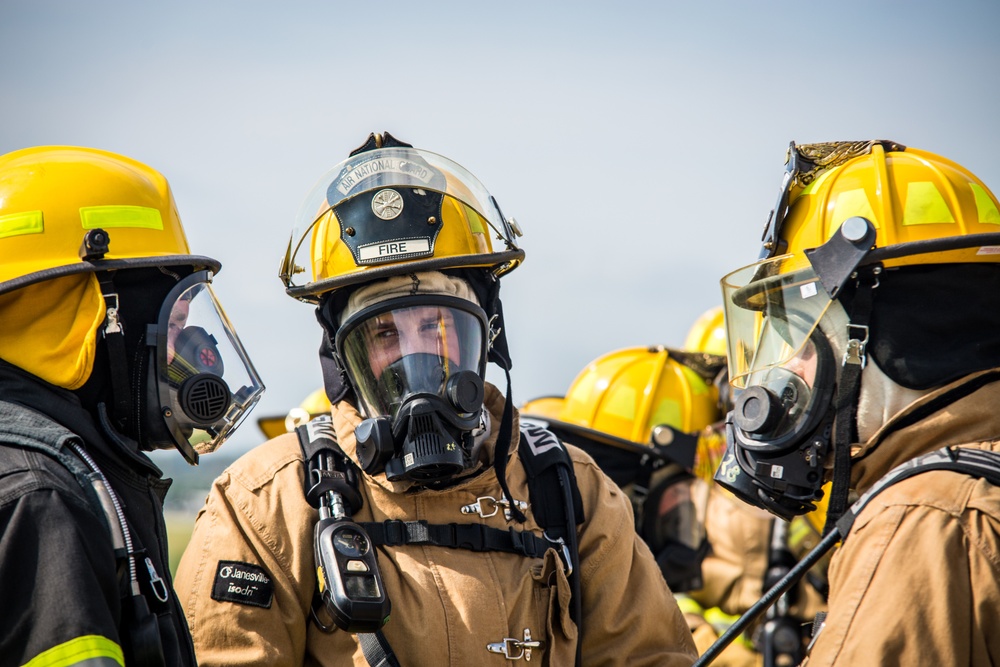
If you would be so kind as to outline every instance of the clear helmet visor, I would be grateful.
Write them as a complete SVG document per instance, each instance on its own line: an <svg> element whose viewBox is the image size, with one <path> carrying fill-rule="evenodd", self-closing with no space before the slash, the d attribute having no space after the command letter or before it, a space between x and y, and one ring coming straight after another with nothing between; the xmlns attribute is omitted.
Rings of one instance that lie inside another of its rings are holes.
<svg viewBox="0 0 1000 667"><path fill-rule="evenodd" d="M516 236L521 234L514 222L504 217L495 200L480 181L462 166L443 156L428 151L405 147L390 147L359 153L332 167L312 188L298 211L281 271L287 287L298 288L307 267L312 267L306 281L319 281L330 277L324 254L332 240L322 237L329 232L321 222L338 206L366 193L380 192L372 201L372 214L385 220L393 220L403 212L404 205L398 191L411 191L425 199L429 193L438 193L458 201L471 210L461 223L468 226L459 236L467 238L470 245L465 252L483 254L517 250ZM434 256L435 238L429 237L396 239L399 243L406 242L408 256ZM387 242L359 246L355 262L359 265L379 265Z"/></svg>
<svg viewBox="0 0 1000 667"><path fill-rule="evenodd" d="M264 388L240 341L210 286L211 273L199 272L183 280L169 295L161 310L157 338L157 375L160 410L169 429L181 448L186 444L200 454L212 452L233 432L260 398Z"/></svg>
<svg viewBox="0 0 1000 667"><path fill-rule="evenodd" d="M412 305L412 299L397 299L362 310L344 323L337 335L337 348L360 401L362 409L368 417L386 416L394 418L405 399L417 394L430 394L448 398L449 380L462 371L470 371L482 377L485 371L486 341L486 315L473 304L460 299L444 297L429 297L419 305Z"/></svg>
<svg viewBox="0 0 1000 667"><path fill-rule="evenodd" d="M725 276L722 281L727 337L730 382L737 390L762 383L770 370L782 367L802 377L811 386L816 373L814 367L810 378L809 365L815 365L815 350L810 351L809 341L820 321L830 307L831 300L811 266L792 270L802 262L789 254L750 265Z"/></svg>

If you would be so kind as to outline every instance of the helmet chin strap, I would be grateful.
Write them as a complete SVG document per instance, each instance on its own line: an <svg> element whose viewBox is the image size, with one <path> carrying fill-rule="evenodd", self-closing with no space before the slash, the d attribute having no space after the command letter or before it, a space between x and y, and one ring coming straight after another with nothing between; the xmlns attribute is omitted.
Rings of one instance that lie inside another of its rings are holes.
<svg viewBox="0 0 1000 667"><path fill-rule="evenodd" d="M878 285L879 266L859 272L856 293L854 297L847 329L847 345L843 358L841 375L834 400L835 419L833 438L833 451L834 457L833 476L824 535L834 529L837 521L847 511L851 478L851 445L858 440L857 429L857 410L861 384L861 378L867 359L865 349L868 339L868 327L872 308L874 292Z"/></svg>

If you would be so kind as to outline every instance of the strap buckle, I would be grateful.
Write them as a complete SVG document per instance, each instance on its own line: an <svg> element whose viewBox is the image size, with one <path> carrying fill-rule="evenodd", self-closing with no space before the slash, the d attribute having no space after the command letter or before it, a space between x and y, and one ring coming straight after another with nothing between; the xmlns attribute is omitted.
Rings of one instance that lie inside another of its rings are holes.
<svg viewBox="0 0 1000 667"><path fill-rule="evenodd" d="M865 325L848 324L848 337L847 348L844 355L843 364L847 364L860 365L862 369L865 368L867 359L866 354L866 346L869 340L869 327ZM854 330L856 330L860 335L856 335Z"/></svg>
<svg viewBox="0 0 1000 667"><path fill-rule="evenodd" d="M477 498L476 502L461 507L462 514L477 514L482 518L489 518L497 514L500 507L504 507L504 516L508 522L512 519L509 501L503 498L498 500L489 496ZM528 509L528 503L518 500L514 500L514 503L522 512ZM483 504L488 503L492 504L492 512Z"/></svg>
<svg viewBox="0 0 1000 667"><path fill-rule="evenodd" d="M495 314L490 318L488 325L488 343L491 350L495 341L502 331L502 327L495 325L496 321L499 319L499 315Z"/></svg>
<svg viewBox="0 0 1000 667"><path fill-rule="evenodd" d="M523 658L526 662L531 660L531 651L535 648L541 648L543 642L531 640L530 629L525 627L522 640L518 640L513 638L506 638L499 642L491 643L487 645L487 651L494 653L502 654L509 660L518 660Z"/></svg>
<svg viewBox="0 0 1000 667"><path fill-rule="evenodd" d="M106 302L106 314L104 334L121 333L122 331L120 320L118 315L119 305L119 295L116 293L102 294Z"/></svg>
<svg viewBox="0 0 1000 667"><path fill-rule="evenodd" d="M145 562L150 578L150 584L156 598L161 602L167 602L169 595L168 590L165 583L156 570L154 565L150 558L146 556Z"/></svg>
<svg viewBox="0 0 1000 667"><path fill-rule="evenodd" d="M571 576L573 572L573 563L569 549L564 539L560 537L553 539L546 532L542 532L545 539L551 543L559 545L561 549L562 558L565 565L565 574L567 578Z"/></svg>

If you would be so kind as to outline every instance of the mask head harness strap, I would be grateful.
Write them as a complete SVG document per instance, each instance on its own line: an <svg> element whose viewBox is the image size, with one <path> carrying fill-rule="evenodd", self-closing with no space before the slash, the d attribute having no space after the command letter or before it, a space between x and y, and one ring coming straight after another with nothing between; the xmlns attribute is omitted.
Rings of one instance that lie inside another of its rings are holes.
<svg viewBox="0 0 1000 667"><path fill-rule="evenodd" d="M868 341L868 330L874 298L874 290L879 286L878 277L881 272L881 265L869 265L855 272L857 288L850 307L847 346L842 363L842 371L834 402L835 420L833 448L834 460L833 476L824 534L828 533L847 509L850 484L851 459L850 454L851 444L857 441L857 408L860 391L861 376L867 360L865 348Z"/></svg>
<svg viewBox="0 0 1000 667"><path fill-rule="evenodd" d="M113 402L112 411L112 420L115 426L120 432L129 433L129 424L131 411L130 388L124 330L119 313L119 296L113 283L113 271L99 271L95 273L101 287L102 296L105 300L106 314L102 335L107 344Z"/></svg>
<svg viewBox="0 0 1000 667"><path fill-rule="evenodd" d="M113 397L112 419L115 425L121 432L127 432L130 413L130 395L124 331L119 312L119 296L113 282L114 273L110 271L95 271L95 275L100 285L106 308L104 327L101 333L107 344ZM78 253L81 261L93 263L103 259L109 250L110 236L104 229L96 228L87 231L84 236Z"/></svg>

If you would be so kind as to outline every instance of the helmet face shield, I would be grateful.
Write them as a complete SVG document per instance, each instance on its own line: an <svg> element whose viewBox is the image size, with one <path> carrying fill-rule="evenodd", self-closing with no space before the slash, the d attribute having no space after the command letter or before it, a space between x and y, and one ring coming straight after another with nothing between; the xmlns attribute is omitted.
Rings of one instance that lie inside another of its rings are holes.
<svg viewBox="0 0 1000 667"><path fill-rule="evenodd" d="M787 365L799 356L799 365L809 363L810 354L806 347L815 329L829 308L832 301L811 267L790 271L793 260L792 256L782 256L745 267L725 276L722 281L728 344L728 357L730 381L734 387L741 389L764 382L762 378L772 369Z"/></svg>
<svg viewBox="0 0 1000 667"><path fill-rule="evenodd" d="M417 267L410 270L432 270L473 266L498 267L499 274L513 269L524 255L514 240L519 233L516 224L504 217L495 200L476 177L448 158L427 151L404 147L391 147L357 153L329 170L310 191L298 213L280 274L291 295L308 300L323 292L383 275L392 275L401 263ZM308 272L311 266L311 275L303 282L297 274Z"/></svg>
<svg viewBox="0 0 1000 667"><path fill-rule="evenodd" d="M393 299L362 310L347 320L338 332L336 346L358 395L362 408L369 417L384 416L394 418L403 402L416 394L428 394L446 398L450 388L449 380L465 370L482 377L485 372L487 327L485 313L471 302L452 297L428 296L415 305L413 298Z"/></svg>
<svg viewBox="0 0 1000 667"><path fill-rule="evenodd" d="M726 276L722 281L729 351L730 383L739 390L727 426L727 452L714 479L745 501L787 518L813 509L824 474L824 462L828 453L832 398L837 366L830 337L841 334L836 321L847 318L842 306L830 298L813 268L794 263L789 255L759 262Z"/></svg>
<svg viewBox="0 0 1000 667"><path fill-rule="evenodd" d="M179 449L187 456L190 449L202 455L216 450L248 413L263 392L263 385L210 286L211 273L202 271L185 278L169 294L161 309L156 336L149 339L156 343L156 378L160 412Z"/></svg>

